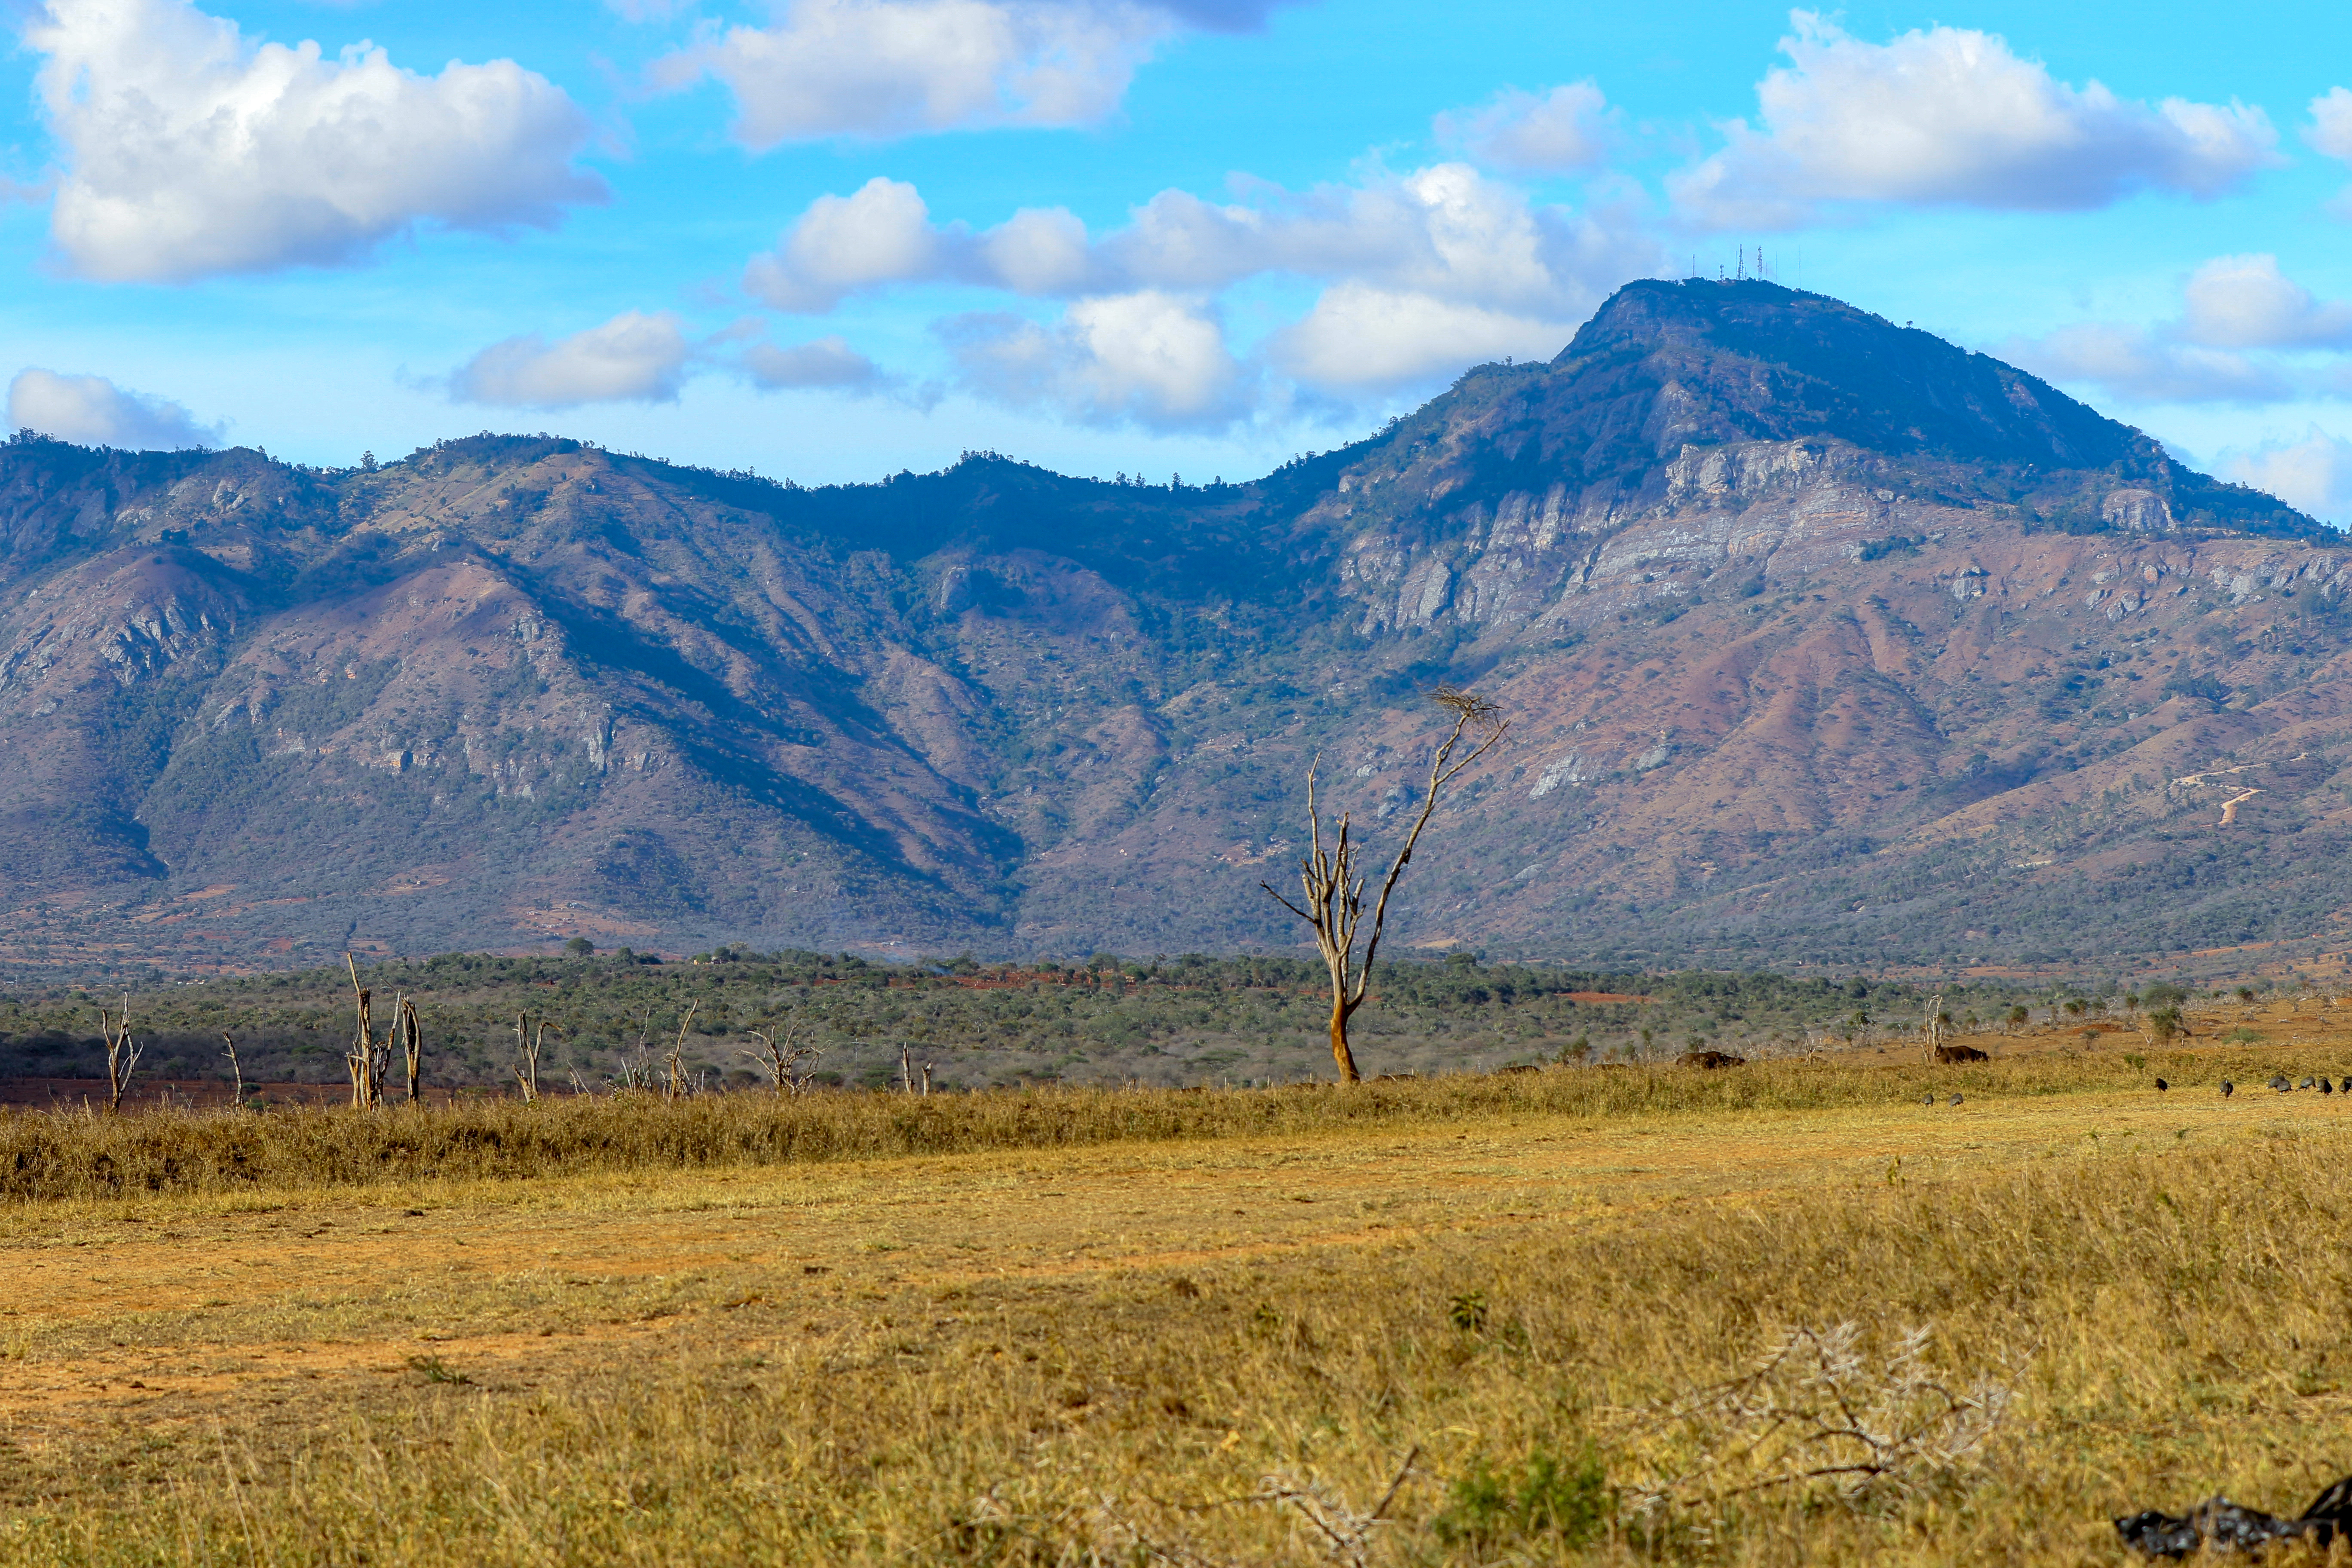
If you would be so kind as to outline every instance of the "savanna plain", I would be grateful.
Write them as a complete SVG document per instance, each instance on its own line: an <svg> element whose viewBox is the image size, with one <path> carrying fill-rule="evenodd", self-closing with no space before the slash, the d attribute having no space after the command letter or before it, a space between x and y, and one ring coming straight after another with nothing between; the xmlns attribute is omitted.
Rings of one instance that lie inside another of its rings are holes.
<svg viewBox="0 0 2352 1568"><path fill-rule="evenodd" d="M2352 1465L2352 1096L2264 1086L2352 1071L2352 1026L2315 995L2198 1004L2183 1040L2049 1029L1974 1038L1990 1061L1923 1066L1917 1047L1825 1051L1711 1071L1664 1064L1554 1067L1357 1086L1182 1089L1045 1085L968 1094L617 1095L414 1107L0 1114L0 1561L32 1563L2119 1563L2110 1516L2226 1493L2286 1513Z"/></svg>

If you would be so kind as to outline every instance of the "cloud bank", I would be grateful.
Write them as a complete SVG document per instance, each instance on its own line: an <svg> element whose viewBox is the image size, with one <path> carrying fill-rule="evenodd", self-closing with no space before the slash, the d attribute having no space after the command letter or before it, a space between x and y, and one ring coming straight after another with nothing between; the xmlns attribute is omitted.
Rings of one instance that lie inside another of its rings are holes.
<svg viewBox="0 0 2352 1568"><path fill-rule="evenodd" d="M1507 87L1477 110L1446 111L1436 116L1433 130L1441 144L1461 148L1481 164L1519 173L1550 174L1591 172L1604 162L1613 142L1605 97L1596 84L1586 81L1555 87L1539 95Z"/></svg>
<svg viewBox="0 0 2352 1568"><path fill-rule="evenodd" d="M744 145L761 152L784 143L844 137L873 140L1002 127L1072 127L1099 124L1117 110L1138 68L1165 41L1186 28L1233 32L1255 30L1281 0L771 0L765 26L707 26L688 45L656 63L650 75L656 87L676 90L707 77L723 83L736 102L733 135ZM659 20L688 8L681 0L606 0L632 20Z"/></svg>
<svg viewBox="0 0 2352 1568"><path fill-rule="evenodd" d="M695 352L674 312L646 313L633 310L620 313L603 324L552 342L536 334L511 337L484 350L449 378L449 391L458 400L499 406L560 410L597 402L675 402Z"/></svg>
<svg viewBox="0 0 2352 1568"><path fill-rule="evenodd" d="M485 232L556 226L566 205L604 199L603 182L572 165L591 132L586 116L551 82L509 60L451 65L431 79L394 67L383 50L362 43L327 59L314 42L293 47L247 42L234 23L203 14L185 0L49 0L24 32L27 47L44 57L37 82L41 106L65 153L51 217L57 255L74 275L102 281L181 283L206 276L352 262L423 222Z"/></svg>
<svg viewBox="0 0 2352 1568"><path fill-rule="evenodd" d="M2183 283L2180 316L2151 326L2094 322L2068 326L2040 337L2011 339L1997 347L2000 355L2054 382L2093 384L2128 403L2253 405L2341 392L2326 370L2309 363L2311 352L2352 350L2352 303L2320 299L2283 274L2274 255L2254 254L2214 258L2199 267Z"/></svg>
<svg viewBox="0 0 2352 1568"><path fill-rule="evenodd" d="M1812 222L1838 205L1869 203L2053 211L2099 208L2147 189L2210 199L2278 162L2274 132L2261 109L2168 99L2154 106L2122 100L2095 80L2080 88L2055 79L2042 64L2021 58L1998 35L1942 26L1906 33L1886 45L1864 44L1814 13L1792 12L1793 35L1780 44L1790 64L1769 70L1758 88L1760 128L1731 121L1725 148L1668 182L1675 205L1689 222L1714 228L1784 229Z"/></svg>
<svg viewBox="0 0 2352 1568"><path fill-rule="evenodd" d="M1222 290L1263 276L1302 279L1324 285L1308 313L1265 345L1271 366L1326 395L1373 395L1430 379L1483 357L1555 353L1610 289L1656 268L1661 255L1630 215L1545 205L1466 163L1452 163L1297 193L1256 183L1225 204L1171 189L1133 210L1126 226L1098 237L1061 208L1024 208L990 229L935 222L916 186L878 177L851 195L819 197L745 268L746 292L776 310L822 315L856 295L911 285L950 284L1067 303L1053 321L990 311L958 316L948 335L970 385L1010 403L1065 406L1087 422L1125 419L1159 426L1197 427L1238 418L1259 379L1241 367L1209 302ZM1130 358L1109 345L1114 329L1140 332L1151 346Z"/></svg>
<svg viewBox="0 0 2352 1568"><path fill-rule="evenodd" d="M121 387L96 374L63 374L38 368L26 368L11 381L6 397L9 426L79 444L130 449L166 450L216 446L224 439L225 425L201 423L181 404Z"/></svg>
<svg viewBox="0 0 2352 1568"><path fill-rule="evenodd" d="M674 89L707 75L727 86L737 104L733 135L756 151L788 142L845 136L875 139L1003 126L1075 126L1098 123L1118 107L1138 65L1178 26L1171 13L1142 5L1031 0L789 0L768 26L735 26L713 33L656 65L655 82Z"/></svg>
<svg viewBox="0 0 2352 1568"><path fill-rule="evenodd" d="M2268 443L2245 453L2225 453L2218 468L2221 476L2262 489L2313 516L2339 525L2352 523L2352 441L2327 434L2313 424L2302 439Z"/></svg>

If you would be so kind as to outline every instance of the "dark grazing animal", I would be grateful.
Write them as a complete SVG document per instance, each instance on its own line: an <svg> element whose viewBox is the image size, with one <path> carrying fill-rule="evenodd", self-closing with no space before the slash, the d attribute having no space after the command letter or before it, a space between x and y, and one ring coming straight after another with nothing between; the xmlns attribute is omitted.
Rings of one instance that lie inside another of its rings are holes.
<svg viewBox="0 0 2352 1568"><path fill-rule="evenodd" d="M2112 1521L2123 1541L2148 1558L2182 1559L2210 1546L2221 1552L2239 1552L2256 1556L2266 1542L2304 1538L2324 1552L2339 1537L2352 1536L2352 1476L2331 1483L2297 1519L2284 1519L2239 1505L2218 1495L2181 1517L2153 1510Z"/></svg>
<svg viewBox="0 0 2352 1568"><path fill-rule="evenodd" d="M1716 1050L1704 1050L1686 1051L1677 1058L1678 1065L1708 1069L1726 1068L1744 1065L1746 1058Z"/></svg>
<svg viewBox="0 0 2352 1568"><path fill-rule="evenodd" d="M1988 1054L1980 1049L1961 1045L1937 1046L1934 1057L1939 1064L1952 1064L1990 1060Z"/></svg>

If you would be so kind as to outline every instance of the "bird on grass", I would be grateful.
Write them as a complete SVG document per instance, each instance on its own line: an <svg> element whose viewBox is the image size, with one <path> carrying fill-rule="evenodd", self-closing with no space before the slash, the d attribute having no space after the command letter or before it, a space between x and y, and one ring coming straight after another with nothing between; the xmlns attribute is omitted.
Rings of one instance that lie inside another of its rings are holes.
<svg viewBox="0 0 2352 1568"><path fill-rule="evenodd" d="M1949 1104L1956 1107L1963 1104L1963 1096L1956 1092L1950 1097Z"/></svg>
<svg viewBox="0 0 2352 1568"><path fill-rule="evenodd" d="M2352 1075L2347 1075L2343 1079L2339 1087L2342 1091L2352 1094Z"/></svg>
<svg viewBox="0 0 2352 1568"><path fill-rule="evenodd" d="M2159 1076L2154 1081L2154 1086L2158 1091L2163 1092L2168 1089L2168 1083Z"/></svg>
<svg viewBox="0 0 2352 1568"><path fill-rule="evenodd" d="M2290 1092L2291 1086L2284 1075L2274 1075L2267 1081L2267 1086L2279 1092Z"/></svg>
<svg viewBox="0 0 2352 1568"><path fill-rule="evenodd" d="M2225 1079L2220 1083L2220 1092L2225 1098L2229 1097L2234 1093L2234 1085L2231 1080Z"/></svg>
<svg viewBox="0 0 2352 1568"><path fill-rule="evenodd" d="M2330 1080L2325 1076L2321 1076L2317 1081L2317 1086L2321 1094L2332 1094L2334 1089Z"/></svg>
<svg viewBox="0 0 2352 1568"><path fill-rule="evenodd" d="M2309 1076L2305 1076L2295 1087L2299 1089L2309 1089L2315 1086L2315 1079Z"/></svg>
<svg viewBox="0 0 2352 1568"><path fill-rule="evenodd" d="M1924 1095L1920 1103L1924 1106L1932 1106L1936 1101L1935 1096L1931 1092Z"/></svg>

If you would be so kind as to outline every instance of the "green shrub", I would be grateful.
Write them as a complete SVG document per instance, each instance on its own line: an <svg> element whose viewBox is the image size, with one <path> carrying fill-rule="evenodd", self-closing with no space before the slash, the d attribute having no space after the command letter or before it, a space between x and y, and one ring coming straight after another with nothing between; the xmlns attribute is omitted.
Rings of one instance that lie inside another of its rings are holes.
<svg viewBox="0 0 2352 1568"><path fill-rule="evenodd" d="M1432 1523L1436 1535L1446 1545L1467 1545L1484 1554L1514 1542L1549 1538L1570 1546L1582 1543L1599 1533L1612 1511L1612 1498L1599 1458L1588 1449L1572 1458L1563 1458L1539 1444L1524 1459L1497 1469L1480 1455L1449 1489L1447 1504Z"/></svg>

